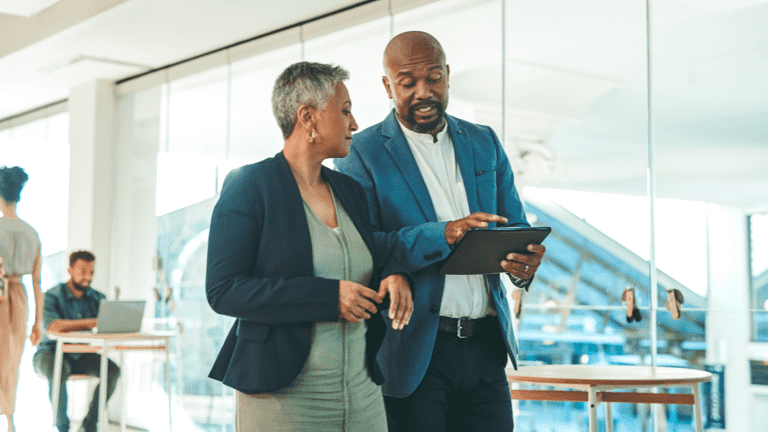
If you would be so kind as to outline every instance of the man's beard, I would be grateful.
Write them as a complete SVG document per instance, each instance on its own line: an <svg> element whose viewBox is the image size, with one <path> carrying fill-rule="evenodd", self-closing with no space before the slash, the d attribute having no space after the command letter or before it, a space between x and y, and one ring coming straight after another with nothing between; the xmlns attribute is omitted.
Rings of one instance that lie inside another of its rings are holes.
<svg viewBox="0 0 768 432"><path fill-rule="evenodd" d="M83 286L78 283L74 281L72 281L72 286L79 291L84 292L89 288L90 284Z"/></svg>
<svg viewBox="0 0 768 432"><path fill-rule="evenodd" d="M422 134L430 133L442 127L445 121L445 106L439 101L430 101L430 104L421 103L413 105L408 108L408 115L405 123L412 125L412 130L418 133L424 133ZM433 105L437 112L436 119L428 123L420 123L416 121L416 111L420 108L428 105Z"/></svg>

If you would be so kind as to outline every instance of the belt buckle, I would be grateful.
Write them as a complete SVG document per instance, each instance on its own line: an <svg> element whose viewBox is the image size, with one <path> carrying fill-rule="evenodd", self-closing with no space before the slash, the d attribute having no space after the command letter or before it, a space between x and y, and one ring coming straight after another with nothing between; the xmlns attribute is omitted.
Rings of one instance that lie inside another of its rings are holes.
<svg viewBox="0 0 768 432"><path fill-rule="evenodd" d="M457 329L456 336L459 338L463 339L469 337L467 336L463 336L461 330L462 332L463 327L461 322L467 318L459 318L457 321Z"/></svg>

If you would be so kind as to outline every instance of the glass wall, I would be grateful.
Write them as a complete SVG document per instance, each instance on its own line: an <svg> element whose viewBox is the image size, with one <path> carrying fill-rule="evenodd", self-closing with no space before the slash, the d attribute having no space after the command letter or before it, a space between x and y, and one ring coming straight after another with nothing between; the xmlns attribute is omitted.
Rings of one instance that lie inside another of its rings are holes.
<svg viewBox="0 0 768 432"><path fill-rule="evenodd" d="M753 311L751 335L753 342L768 342L768 305L768 213L761 214L754 214L749 217L750 260L751 294L750 304Z"/></svg>
<svg viewBox="0 0 768 432"><path fill-rule="evenodd" d="M676 269L674 286L659 287L658 325L667 324L678 332L659 332L659 339L668 342L659 352L680 357L696 367L723 367L725 379L725 427L729 430L762 430L753 413L766 399L757 396L766 388L753 381L752 352L750 333L759 341L759 331L752 334L751 317L758 323L764 313L749 311L757 306L750 301L750 230L752 234L753 253L759 251L760 238L755 236L757 217L750 228L747 215L766 206L768 179L764 164L768 157L766 114L768 47L768 1L685 2L660 0L650 2L651 140L654 149L655 193L659 205L655 214L656 228L654 237L659 270L666 271L661 265ZM676 320L671 312L670 297L662 288L678 288L684 295L680 318ZM706 320L705 342L687 350L691 326Z"/></svg>
<svg viewBox="0 0 768 432"><path fill-rule="evenodd" d="M648 183L648 120L645 1L589 2L511 0L505 3L504 93L484 90L503 113L505 142L531 218L538 225L552 226L553 232L545 242L547 254L528 293L524 293L519 335L523 364L651 365L652 357L650 306L650 209ZM517 430L586 430L588 422L586 403L522 401L517 404ZM652 430L648 408L617 404L614 408L614 430ZM641 320L628 322L622 299L625 290L632 290ZM598 410L598 429L605 428L604 410ZM498 60L491 68L498 71L502 66ZM467 91L470 95L477 86L470 86Z"/></svg>
<svg viewBox="0 0 768 432"><path fill-rule="evenodd" d="M45 108L52 114L40 113L32 120L17 119L0 123L0 166L20 166L28 173L29 179L22 192L21 199L17 206L17 215L36 229L41 241L41 252L43 259L41 287L45 290L60 281L64 270L64 261L61 254L66 248L67 238L67 215L69 188L69 115L66 111L66 103L61 106ZM31 288L31 278L25 280L25 285ZM55 208L56 218L50 215ZM34 319L34 314L30 314L31 323Z"/></svg>
<svg viewBox="0 0 768 432"><path fill-rule="evenodd" d="M392 15L375 3L315 22L158 73L152 84L123 84L119 106L120 146L139 146L145 153L128 152L149 171L139 180L151 183L157 246L156 318L179 329L173 365L175 420L194 431L233 430L233 391L206 377L232 320L212 313L203 292L209 217L225 176L231 169L270 157L281 150L283 139L272 115L270 101L274 79L286 66L302 59L340 64L352 71L348 86L361 130L382 120L392 107L381 84L383 50L392 35L408 30L427 30L441 41L451 68L449 114L494 128L509 156L531 223L553 227L544 262L523 302L517 325L521 364L652 365L695 368L725 366L728 429L758 431L760 423L747 409L765 405L764 385L754 380L756 365L768 358L765 331L765 216L768 185L765 116L768 28L766 1L704 2L682 1L440 0L413 7L397 6ZM531 402L515 402L517 430L584 430L588 417L583 403ZM654 408L617 403L613 413L615 431L693 430L691 406ZM632 289L641 319L628 321L622 295ZM152 374L156 387L163 388L164 372L157 367ZM668 291L677 290L685 303L671 305ZM600 429L605 427L605 415L599 410ZM680 319L670 312L680 305Z"/></svg>
<svg viewBox="0 0 768 432"><path fill-rule="evenodd" d="M66 257L69 195L69 161L70 157L69 134L69 116L65 102L13 119L0 122L0 166L20 166L28 173L29 179L23 190L16 209L18 217L35 228L40 238L42 259L41 274L41 289L45 291L66 279L68 262ZM50 406L39 401L47 401L47 382L36 377L32 364L32 357L36 350L27 337L20 365L15 421L18 430L43 430L50 425ZM35 320L35 304L31 274L22 277L27 293L28 312L28 335ZM4 431L5 423L3 419L0 430Z"/></svg>

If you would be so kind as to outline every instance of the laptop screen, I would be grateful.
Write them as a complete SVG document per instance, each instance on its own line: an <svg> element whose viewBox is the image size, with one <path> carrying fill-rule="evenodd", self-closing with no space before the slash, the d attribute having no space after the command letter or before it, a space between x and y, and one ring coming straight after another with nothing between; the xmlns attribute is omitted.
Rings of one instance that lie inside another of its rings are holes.
<svg viewBox="0 0 768 432"><path fill-rule="evenodd" d="M142 300L130 301L120 301L102 300L99 307L99 311L97 319L97 325L98 333L135 333L140 331L145 304L146 302Z"/></svg>

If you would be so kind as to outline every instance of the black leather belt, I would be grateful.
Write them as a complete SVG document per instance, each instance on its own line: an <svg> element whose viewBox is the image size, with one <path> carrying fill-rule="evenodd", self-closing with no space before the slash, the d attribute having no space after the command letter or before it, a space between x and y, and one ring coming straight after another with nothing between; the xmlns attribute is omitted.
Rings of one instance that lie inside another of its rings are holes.
<svg viewBox="0 0 768 432"><path fill-rule="evenodd" d="M479 336L482 328L482 322L486 320L486 318L475 319L461 318L452 318L443 316L439 316L439 322L438 329L450 333L459 338L463 338Z"/></svg>

